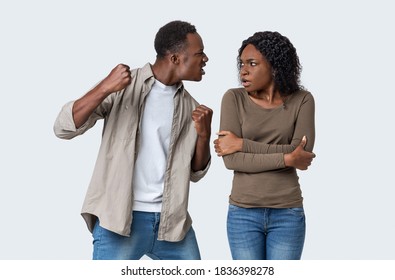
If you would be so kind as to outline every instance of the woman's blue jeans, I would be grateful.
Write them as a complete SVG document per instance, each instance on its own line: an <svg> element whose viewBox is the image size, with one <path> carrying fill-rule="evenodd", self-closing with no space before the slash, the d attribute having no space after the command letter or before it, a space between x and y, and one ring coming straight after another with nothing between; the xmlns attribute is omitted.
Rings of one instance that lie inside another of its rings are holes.
<svg viewBox="0 0 395 280"><path fill-rule="evenodd" d="M284 208L280 209L268 208L243 208L233 205L229 205L227 223L227 229L228 239L233 260L295 260L301 258L305 237L305 217L303 208Z"/></svg>
<svg viewBox="0 0 395 280"><path fill-rule="evenodd" d="M134 211L130 237L125 237L105 229L100 226L99 221L97 221L93 231L93 260L138 260L145 255L156 260L199 260L201 259L197 241L192 226L183 240L178 242L157 241L160 217L160 213Z"/></svg>

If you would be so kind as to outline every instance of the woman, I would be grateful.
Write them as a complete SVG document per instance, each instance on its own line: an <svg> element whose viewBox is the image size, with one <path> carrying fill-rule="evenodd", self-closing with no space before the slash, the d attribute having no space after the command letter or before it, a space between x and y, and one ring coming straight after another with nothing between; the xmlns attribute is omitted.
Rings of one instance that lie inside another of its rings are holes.
<svg viewBox="0 0 395 280"><path fill-rule="evenodd" d="M218 156L222 156L226 167L234 171L233 184L229 202L227 229L229 243L233 259L300 259L305 239L305 219L303 207L303 200L296 169L306 170L315 156L312 152L315 138L314 117L314 97L302 88L299 81L301 68L296 51L289 39L276 32L257 32L243 42L238 55L238 67L242 88L229 89L224 95L222 100L219 138L214 141L214 147Z"/></svg>

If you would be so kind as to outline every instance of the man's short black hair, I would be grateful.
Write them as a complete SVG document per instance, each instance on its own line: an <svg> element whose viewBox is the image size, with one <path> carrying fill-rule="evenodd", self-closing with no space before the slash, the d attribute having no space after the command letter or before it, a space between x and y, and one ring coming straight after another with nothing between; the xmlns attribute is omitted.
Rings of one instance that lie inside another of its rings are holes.
<svg viewBox="0 0 395 280"><path fill-rule="evenodd" d="M168 23L159 29L155 37L154 46L157 54L157 58L162 58L168 54L168 53L172 53L177 52L182 50L186 47L187 43L187 34L192 33L197 33L195 26L187 22L177 20Z"/></svg>

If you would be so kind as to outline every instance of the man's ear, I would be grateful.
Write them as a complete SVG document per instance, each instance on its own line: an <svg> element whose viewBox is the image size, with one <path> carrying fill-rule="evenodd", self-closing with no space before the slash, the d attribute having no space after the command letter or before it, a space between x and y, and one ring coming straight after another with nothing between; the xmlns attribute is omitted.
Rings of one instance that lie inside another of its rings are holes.
<svg viewBox="0 0 395 280"><path fill-rule="evenodd" d="M174 64L179 64L180 61L178 53L173 53L175 54L171 54L170 57L170 61Z"/></svg>

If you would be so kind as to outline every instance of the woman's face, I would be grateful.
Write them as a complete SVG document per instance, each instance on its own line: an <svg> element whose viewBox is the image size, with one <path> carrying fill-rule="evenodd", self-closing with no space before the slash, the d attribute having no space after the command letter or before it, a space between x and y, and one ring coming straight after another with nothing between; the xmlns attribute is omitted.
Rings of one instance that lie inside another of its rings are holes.
<svg viewBox="0 0 395 280"><path fill-rule="evenodd" d="M273 77L271 67L262 54L256 49L254 45L248 44L244 49L241 54L240 59L240 79L244 88L249 92L255 92L265 91L272 85L273 81Z"/></svg>

